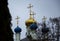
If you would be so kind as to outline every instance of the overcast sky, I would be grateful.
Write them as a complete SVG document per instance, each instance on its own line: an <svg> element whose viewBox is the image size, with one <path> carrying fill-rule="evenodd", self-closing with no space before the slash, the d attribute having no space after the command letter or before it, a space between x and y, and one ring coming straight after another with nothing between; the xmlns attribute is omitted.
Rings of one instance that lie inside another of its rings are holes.
<svg viewBox="0 0 60 41"><path fill-rule="evenodd" d="M21 39L25 38L26 30L25 22L29 17L29 9L27 8L31 2L32 6L33 4L33 9L32 10L37 14L34 16L36 21L39 22L41 22L43 16L46 16L47 18L47 19L51 17L59 17L60 15L60 0L8 0L9 5L8 5L10 12L12 16L12 25L13 23L12 28L12 29L14 33L14 29L15 29L17 25L16 24L16 19L15 19L18 15L20 17L19 22L19 26L22 30L21 35Z"/></svg>

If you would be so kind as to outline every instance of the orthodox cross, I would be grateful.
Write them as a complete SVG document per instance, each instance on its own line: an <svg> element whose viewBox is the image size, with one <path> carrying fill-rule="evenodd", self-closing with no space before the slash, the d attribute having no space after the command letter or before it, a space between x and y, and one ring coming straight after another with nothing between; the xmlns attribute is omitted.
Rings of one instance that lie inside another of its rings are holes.
<svg viewBox="0 0 60 41"><path fill-rule="evenodd" d="M30 13L31 15L31 10L33 6L34 5L29 4L28 8L30 9Z"/></svg>
<svg viewBox="0 0 60 41"><path fill-rule="evenodd" d="M18 15L16 19L17 21L17 25L18 27L19 20L17 19L19 19Z"/></svg>
<svg viewBox="0 0 60 41"><path fill-rule="evenodd" d="M31 10L33 6L34 5L29 4L29 7L28 7L30 10L30 17L31 19L33 15L33 19L35 14L33 13L35 12L31 13L33 11Z"/></svg>

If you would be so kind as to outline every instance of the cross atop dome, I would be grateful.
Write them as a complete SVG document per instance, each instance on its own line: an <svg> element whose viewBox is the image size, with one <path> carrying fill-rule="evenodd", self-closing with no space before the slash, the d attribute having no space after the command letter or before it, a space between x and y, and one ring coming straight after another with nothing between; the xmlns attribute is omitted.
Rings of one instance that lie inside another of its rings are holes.
<svg viewBox="0 0 60 41"><path fill-rule="evenodd" d="M17 27L19 22L19 17L18 16L16 17L17 23Z"/></svg>
<svg viewBox="0 0 60 41"><path fill-rule="evenodd" d="M30 10L30 18L33 18L34 20L34 16L35 14L32 10L33 5L31 4L30 3L28 7Z"/></svg>
<svg viewBox="0 0 60 41"><path fill-rule="evenodd" d="M28 8L30 9L30 15L32 11L33 10L31 10L33 6L34 5L29 4Z"/></svg>

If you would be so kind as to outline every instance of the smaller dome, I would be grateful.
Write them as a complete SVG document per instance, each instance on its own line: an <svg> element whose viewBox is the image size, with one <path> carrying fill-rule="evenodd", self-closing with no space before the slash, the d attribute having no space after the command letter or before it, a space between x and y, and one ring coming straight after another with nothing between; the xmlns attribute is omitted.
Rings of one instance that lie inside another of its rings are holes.
<svg viewBox="0 0 60 41"><path fill-rule="evenodd" d="M34 23L30 25L30 29L32 30L36 30L38 28L37 24Z"/></svg>
<svg viewBox="0 0 60 41"><path fill-rule="evenodd" d="M21 32L21 28L18 26L13 30L17 33Z"/></svg>
<svg viewBox="0 0 60 41"><path fill-rule="evenodd" d="M49 33L49 28L45 27L47 28L42 28L42 31L45 35L48 31Z"/></svg>

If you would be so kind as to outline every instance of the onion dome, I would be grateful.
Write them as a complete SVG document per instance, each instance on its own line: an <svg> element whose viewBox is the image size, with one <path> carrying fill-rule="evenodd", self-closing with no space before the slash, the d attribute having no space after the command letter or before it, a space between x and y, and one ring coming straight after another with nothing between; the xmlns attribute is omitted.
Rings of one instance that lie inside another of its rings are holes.
<svg viewBox="0 0 60 41"><path fill-rule="evenodd" d="M14 30L16 33L20 33L21 31L21 29L18 25Z"/></svg>
<svg viewBox="0 0 60 41"><path fill-rule="evenodd" d="M37 22L32 18L31 18L29 19L25 22L26 26L30 26L32 24Z"/></svg>
<svg viewBox="0 0 60 41"><path fill-rule="evenodd" d="M47 34L45 33L49 32L49 28L45 27L46 28L42 28L42 30L43 34Z"/></svg>
<svg viewBox="0 0 60 41"><path fill-rule="evenodd" d="M30 25L30 29L32 30L36 30L38 28L37 24L34 23Z"/></svg>

